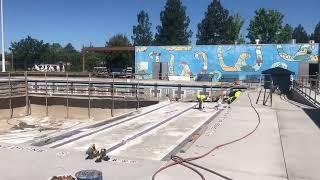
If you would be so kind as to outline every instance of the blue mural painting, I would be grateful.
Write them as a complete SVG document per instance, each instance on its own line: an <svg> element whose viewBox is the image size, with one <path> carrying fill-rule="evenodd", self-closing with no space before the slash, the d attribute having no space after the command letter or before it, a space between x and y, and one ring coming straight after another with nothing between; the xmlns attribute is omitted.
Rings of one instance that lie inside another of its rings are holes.
<svg viewBox="0 0 320 180"><path fill-rule="evenodd" d="M239 79L243 79L251 75L260 75L263 70L275 67L280 67L288 69L298 74L299 62L304 62L317 63L319 60L319 44L258 44L260 45L251 44L249 45L207 45L185 46L150 46L146 47L140 46L135 48L135 57L136 73L143 73L150 74L145 78L151 78L153 62L167 62L168 66L169 76L186 76L196 80L199 76L199 74L212 74L216 82L225 75L237 75Z"/></svg>

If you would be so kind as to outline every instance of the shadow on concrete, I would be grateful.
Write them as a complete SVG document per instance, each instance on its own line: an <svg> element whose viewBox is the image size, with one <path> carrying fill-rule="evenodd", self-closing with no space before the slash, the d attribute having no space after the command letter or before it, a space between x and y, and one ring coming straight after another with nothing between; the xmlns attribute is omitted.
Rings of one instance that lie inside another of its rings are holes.
<svg viewBox="0 0 320 180"><path fill-rule="evenodd" d="M282 95L281 94L280 98L286 101L291 104L296 106L300 108L302 108L302 106L308 106L313 109L314 105L307 101L304 97L299 94L295 93L292 94Z"/></svg>
<svg viewBox="0 0 320 180"><path fill-rule="evenodd" d="M299 98L294 98L293 96L289 96L285 97L283 95L282 99L287 101L287 102L296 106L302 109L310 118L318 127L319 129L320 127L320 109L315 109L315 108L310 106L310 103L304 100L302 100Z"/></svg>
<svg viewBox="0 0 320 180"><path fill-rule="evenodd" d="M318 127L319 129L320 127L320 109L303 109L305 113L309 116Z"/></svg>

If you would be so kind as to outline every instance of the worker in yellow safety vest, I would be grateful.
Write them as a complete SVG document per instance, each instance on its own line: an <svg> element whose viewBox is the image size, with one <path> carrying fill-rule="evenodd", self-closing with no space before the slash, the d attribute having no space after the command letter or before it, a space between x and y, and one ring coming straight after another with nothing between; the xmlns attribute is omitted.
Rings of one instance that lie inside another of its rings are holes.
<svg viewBox="0 0 320 180"><path fill-rule="evenodd" d="M240 97L241 93L241 91L237 91L236 90L235 95L236 98Z"/></svg>
<svg viewBox="0 0 320 180"><path fill-rule="evenodd" d="M201 109L205 108L203 107L203 103L206 99L207 98L206 95L202 94L198 94L197 97L197 101L198 99L199 104L198 108Z"/></svg>

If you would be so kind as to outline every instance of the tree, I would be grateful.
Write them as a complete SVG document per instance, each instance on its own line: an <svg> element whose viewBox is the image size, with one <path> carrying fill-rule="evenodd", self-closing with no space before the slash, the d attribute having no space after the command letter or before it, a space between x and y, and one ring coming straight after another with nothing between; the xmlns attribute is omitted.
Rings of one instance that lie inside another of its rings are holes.
<svg viewBox="0 0 320 180"><path fill-rule="evenodd" d="M76 50L71 43L68 43L64 48L65 51L68 52L76 52Z"/></svg>
<svg viewBox="0 0 320 180"><path fill-rule="evenodd" d="M94 67L105 65L105 62L104 61L106 57L106 55L98 53L93 52L89 52L87 55L86 59L87 59L86 63L86 67L89 69L94 69Z"/></svg>
<svg viewBox="0 0 320 180"><path fill-rule="evenodd" d="M309 39L307 32L305 31L303 26L300 24L294 29L293 34L294 35L292 35L295 40L296 38L296 43L308 43Z"/></svg>
<svg viewBox="0 0 320 180"><path fill-rule="evenodd" d="M123 34L117 34L113 36L106 42L106 46L109 47L116 46L114 47L119 46L131 46L130 40Z"/></svg>
<svg viewBox="0 0 320 180"><path fill-rule="evenodd" d="M279 33L278 43L288 43L292 38L293 28L288 24L286 24L282 29L280 35Z"/></svg>
<svg viewBox="0 0 320 180"><path fill-rule="evenodd" d="M235 17L229 16L229 12L226 8L225 10L219 0L213 0L208 7L203 20L198 24L197 39L197 44L201 45L210 44L219 44L232 43L238 39L240 30L243 24L243 19L238 15L233 16Z"/></svg>
<svg viewBox="0 0 320 180"><path fill-rule="evenodd" d="M29 36L26 37L28 38L23 39L18 42L15 42L11 43L9 50L13 52L14 54L15 64L16 68L27 70L27 68L33 66L34 63L37 63L42 62L41 58L45 52L46 53L49 49L49 44L43 42L42 40L40 41Z"/></svg>
<svg viewBox="0 0 320 180"><path fill-rule="evenodd" d="M151 31L151 25L152 25L149 21L149 14L144 11L139 11L141 12L137 15L138 25L134 26L133 27L133 34L132 39L135 46L149 46L152 44L153 40L153 35Z"/></svg>
<svg viewBox="0 0 320 180"><path fill-rule="evenodd" d="M166 3L164 10L163 11L162 10L160 15L161 25L157 27L157 32L155 36L155 44L158 45L186 45L190 44L190 39L192 35L192 31L188 29L190 21L190 20L188 16L186 14L186 7L182 4L181 0L167 0Z"/></svg>
<svg viewBox="0 0 320 180"><path fill-rule="evenodd" d="M313 41L314 39L316 43L320 43L320 22L316 25L313 35Z"/></svg>
<svg viewBox="0 0 320 180"><path fill-rule="evenodd" d="M131 53L120 53L116 54L108 54L106 57L106 63L109 68L125 68L129 66L133 66L133 63L132 59L133 57ZM117 34L109 39L106 43L107 48L108 47L125 46L132 46L129 40L125 35L121 34Z"/></svg>
<svg viewBox="0 0 320 180"><path fill-rule="evenodd" d="M240 43L244 43L244 39L240 34L241 29L244 23L243 19L242 18L239 14L237 14L233 16L230 16L229 21L231 22L227 25L229 26L227 30L228 33L227 34L226 42L229 43L233 43L235 42Z"/></svg>
<svg viewBox="0 0 320 180"><path fill-rule="evenodd" d="M51 43L53 44L48 44L48 46L45 51L42 52L40 58L43 63L47 63L52 64L56 63L62 59L61 54L63 53L63 49L61 45L58 43Z"/></svg>
<svg viewBox="0 0 320 180"><path fill-rule="evenodd" d="M255 16L250 22L248 30L248 34L247 37L251 40L249 41L254 44L256 39L260 39L261 44L262 43L275 43L279 40L279 36L281 32L282 28L282 26L283 14L276 10L267 10L263 8L259 9L255 11Z"/></svg>

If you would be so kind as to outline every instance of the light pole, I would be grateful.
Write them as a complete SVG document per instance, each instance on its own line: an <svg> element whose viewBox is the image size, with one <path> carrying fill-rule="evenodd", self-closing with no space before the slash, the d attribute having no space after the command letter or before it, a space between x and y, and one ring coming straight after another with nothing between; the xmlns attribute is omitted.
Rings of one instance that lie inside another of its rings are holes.
<svg viewBox="0 0 320 180"><path fill-rule="evenodd" d="M1 23L2 39L2 72L6 72L5 67L5 54L4 39L4 20L3 5L3 0L1 0Z"/></svg>

